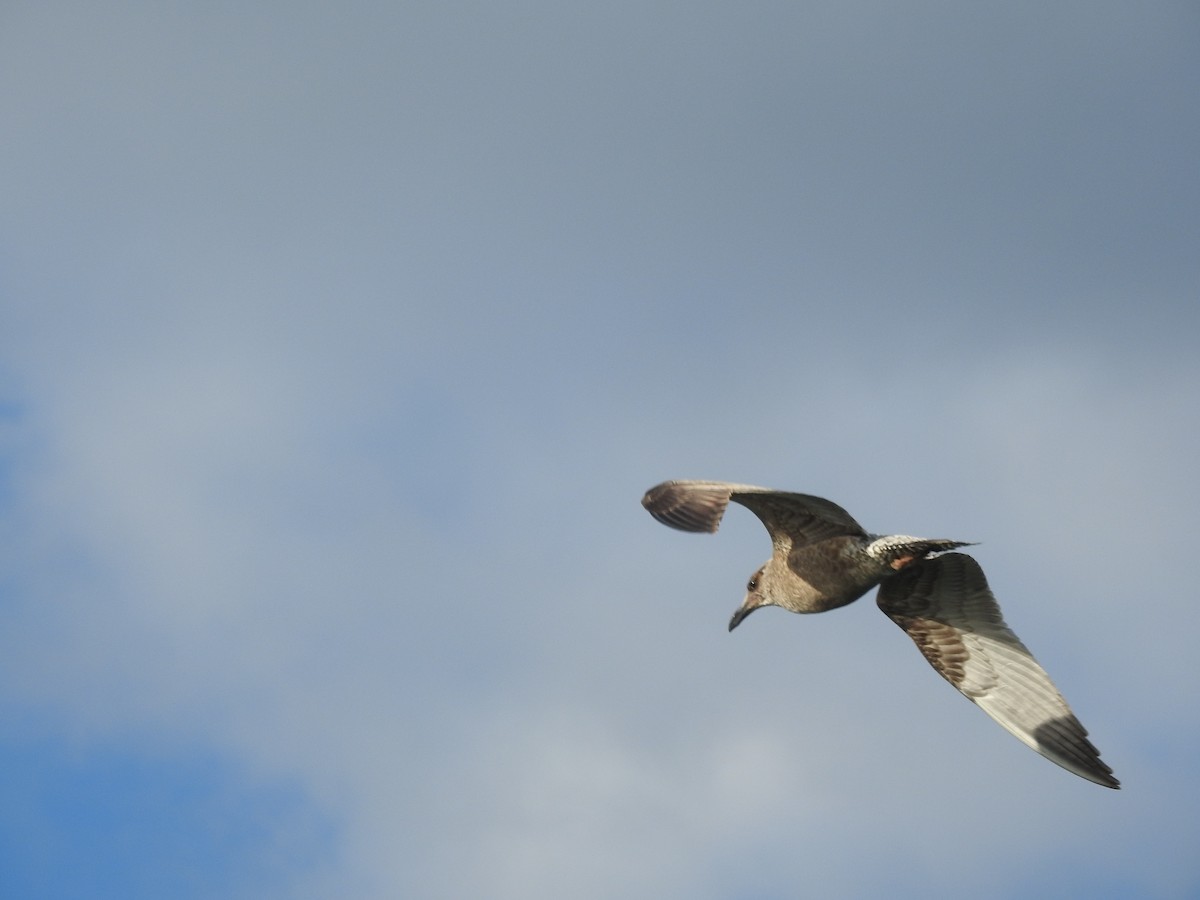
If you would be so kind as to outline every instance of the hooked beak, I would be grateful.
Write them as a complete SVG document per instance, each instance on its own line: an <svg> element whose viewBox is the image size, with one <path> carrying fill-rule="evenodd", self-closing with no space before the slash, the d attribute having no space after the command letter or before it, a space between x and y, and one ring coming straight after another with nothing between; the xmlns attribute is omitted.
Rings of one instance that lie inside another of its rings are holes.
<svg viewBox="0 0 1200 900"><path fill-rule="evenodd" d="M731 619L728 626L728 630L732 632L751 612L760 607L743 605L736 610Z"/></svg>

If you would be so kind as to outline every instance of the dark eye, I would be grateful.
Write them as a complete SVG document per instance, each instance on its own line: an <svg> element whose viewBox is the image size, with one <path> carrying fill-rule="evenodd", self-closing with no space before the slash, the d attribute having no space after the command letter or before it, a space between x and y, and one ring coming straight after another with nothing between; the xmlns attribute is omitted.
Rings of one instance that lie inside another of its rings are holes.
<svg viewBox="0 0 1200 900"><path fill-rule="evenodd" d="M747 589L749 592L753 592L757 590L758 586L758 578L757 574L751 578L747 585Z"/></svg>

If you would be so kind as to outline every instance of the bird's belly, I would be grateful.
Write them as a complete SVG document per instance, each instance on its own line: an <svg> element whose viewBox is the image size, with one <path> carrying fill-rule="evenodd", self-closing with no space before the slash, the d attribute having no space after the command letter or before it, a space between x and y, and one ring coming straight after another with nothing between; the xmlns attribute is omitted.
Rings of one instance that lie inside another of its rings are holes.
<svg viewBox="0 0 1200 900"><path fill-rule="evenodd" d="M846 605L858 599L880 583L884 573L866 568L850 554L846 553L847 548L833 541L794 550L788 557L788 568L793 580L789 593L795 605L788 607L797 612L821 612Z"/></svg>
<svg viewBox="0 0 1200 900"><path fill-rule="evenodd" d="M829 593L813 590L808 601L809 608L800 611L807 612L821 612L847 605L860 598L872 588L875 584L869 584L863 587L833 593Z"/></svg>

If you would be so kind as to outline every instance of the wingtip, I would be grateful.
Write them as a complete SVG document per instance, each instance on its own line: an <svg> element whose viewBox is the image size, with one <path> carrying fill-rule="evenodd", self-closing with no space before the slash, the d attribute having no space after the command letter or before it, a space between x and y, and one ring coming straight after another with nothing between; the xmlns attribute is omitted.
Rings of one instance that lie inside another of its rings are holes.
<svg viewBox="0 0 1200 900"><path fill-rule="evenodd" d="M718 483L678 480L669 480L652 487L643 496L642 505L658 522L683 531L715 533L729 501L730 492L728 486Z"/></svg>
<svg viewBox="0 0 1200 900"><path fill-rule="evenodd" d="M1121 782L1117 779L1103 762L1098 759L1095 761L1103 768L1090 768L1086 769L1067 765L1053 757L1048 757L1053 761L1086 780L1103 787L1115 790L1121 790Z"/></svg>

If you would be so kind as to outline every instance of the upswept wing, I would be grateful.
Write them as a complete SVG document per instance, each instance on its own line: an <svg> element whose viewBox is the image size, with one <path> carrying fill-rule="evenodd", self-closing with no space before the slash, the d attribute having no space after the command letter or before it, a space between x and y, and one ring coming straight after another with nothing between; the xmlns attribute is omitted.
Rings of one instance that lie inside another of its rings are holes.
<svg viewBox="0 0 1200 900"><path fill-rule="evenodd" d="M878 606L909 635L935 670L1012 734L1050 760L1084 778L1114 789L1120 784L1087 737L1087 733L1043 669L1007 625L977 561L962 553L948 553L907 567L883 583L878 594Z"/></svg>
<svg viewBox="0 0 1200 900"><path fill-rule="evenodd" d="M852 535L865 536L865 532L849 513L835 503L815 496L777 491L756 486L712 481L676 480L662 483L646 492L642 504L654 518L666 525L685 531L716 532L730 499L745 506L759 516L777 544L780 536L789 537L793 547L803 546L832 537Z"/></svg>

